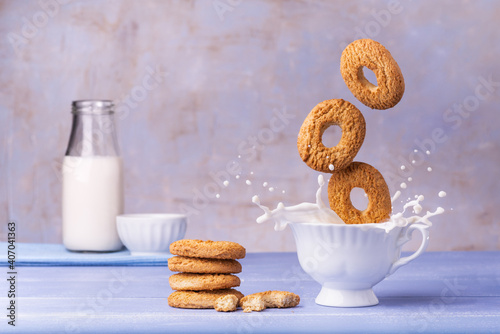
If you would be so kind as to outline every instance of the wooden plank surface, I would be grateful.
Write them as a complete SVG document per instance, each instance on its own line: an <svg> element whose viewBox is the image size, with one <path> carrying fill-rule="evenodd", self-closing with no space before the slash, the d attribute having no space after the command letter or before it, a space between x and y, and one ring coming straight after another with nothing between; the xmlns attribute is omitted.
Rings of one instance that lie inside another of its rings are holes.
<svg viewBox="0 0 500 334"><path fill-rule="evenodd" d="M242 281L239 290L245 294L274 289L293 291L301 296L300 306L290 309L273 309L247 314L240 311L233 313L220 313L213 310L187 310L170 308L165 300L172 291L167 283L171 272L165 267L18 267L16 327L8 326L6 318L0 324L0 332L25 333L104 333L109 332L132 333L201 332L205 333L310 332L378 332L383 333L428 332L455 333L459 332L500 333L500 252L450 252L445 253L426 253L373 288L380 300L380 305L363 308L333 308L316 305L314 299L321 288L299 266L295 253L267 253L249 254L242 260L243 272L238 275ZM0 308L5 310L8 300L2 292ZM2 281L0 291L7 291L7 285Z"/></svg>

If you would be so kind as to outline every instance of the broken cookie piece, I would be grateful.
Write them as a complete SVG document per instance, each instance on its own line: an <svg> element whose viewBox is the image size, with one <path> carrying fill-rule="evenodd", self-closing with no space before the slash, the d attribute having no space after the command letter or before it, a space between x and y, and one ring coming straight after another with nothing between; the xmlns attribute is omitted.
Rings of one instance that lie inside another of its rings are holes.
<svg viewBox="0 0 500 334"><path fill-rule="evenodd" d="M262 296L262 295L257 294L253 294L243 298L246 298L244 303L241 303L242 309L243 307L243 312L248 313L254 311L261 311L267 308L266 307L263 297Z"/></svg>
<svg viewBox="0 0 500 334"><path fill-rule="evenodd" d="M230 294L219 297L214 303L214 308L216 311L223 312L231 312L236 311L238 304L239 300L237 296Z"/></svg>
<svg viewBox="0 0 500 334"><path fill-rule="evenodd" d="M243 309L244 312L261 311L267 308L287 308L294 307L298 305L300 301L300 297L293 293L285 291L267 291L244 296L240 301L240 305Z"/></svg>

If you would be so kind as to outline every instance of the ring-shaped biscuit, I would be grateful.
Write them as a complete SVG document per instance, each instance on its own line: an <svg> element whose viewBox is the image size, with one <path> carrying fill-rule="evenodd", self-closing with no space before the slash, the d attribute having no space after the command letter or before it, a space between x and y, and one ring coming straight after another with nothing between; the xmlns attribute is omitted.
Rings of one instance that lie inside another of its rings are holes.
<svg viewBox="0 0 500 334"><path fill-rule="evenodd" d="M390 53L384 46L377 42L370 39L359 39L348 45L342 52L340 69L343 78L346 84L355 97L361 102L372 109L386 109L394 107L401 99L405 89L404 78L398 65ZM377 79L377 85L373 84L366 79L362 67L366 67L374 72Z"/></svg>
<svg viewBox="0 0 500 334"><path fill-rule="evenodd" d="M354 162L342 170L337 170L333 172L328 185L328 196L330 206L346 224L356 224L379 223L389 219L392 208L391 199L388 187L381 173L375 168L368 164L361 162ZM369 202L367 208L362 211L354 207L351 201L350 195L353 188L356 187L364 189L368 197Z"/></svg>
<svg viewBox="0 0 500 334"><path fill-rule="evenodd" d="M324 101L315 106L304 121L299 132L297 145L300 156L305 163L310 167L315 170L326 173L330 173L334 170L343 169L351 163L359 150L364 140L366 128L365 120L361 112L351 103L342 99L333 99ZM342 130L342 135L338 144L333 147L326 147L322 142L322 137L325 130L332 125L338 125Z"/></svg>

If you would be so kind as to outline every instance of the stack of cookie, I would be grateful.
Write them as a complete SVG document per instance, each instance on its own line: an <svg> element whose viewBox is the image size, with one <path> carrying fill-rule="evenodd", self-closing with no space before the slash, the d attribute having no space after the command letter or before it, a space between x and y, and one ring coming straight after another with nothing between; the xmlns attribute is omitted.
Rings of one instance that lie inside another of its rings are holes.
<svg viewBox="0 0 500 334"><path fill-rule="evenodd" d="M169 281L171 287L174 291L168 298L169 306L183 308L214 308L216 304L221 306L221 311L232 311L244 295L232 288L240 285L240 279L233 274L241 272L243 266L235 259L243 259L246 254L245 248L235 242L191 240L183 239L170 244L170 253L177 256L168 259L168 266L170 270L178 273L170 276ZM231 296L221 300L229 299L232 303L215 303L218 299L227 295ZM226 310L225 304L230 304Z"/></svg>

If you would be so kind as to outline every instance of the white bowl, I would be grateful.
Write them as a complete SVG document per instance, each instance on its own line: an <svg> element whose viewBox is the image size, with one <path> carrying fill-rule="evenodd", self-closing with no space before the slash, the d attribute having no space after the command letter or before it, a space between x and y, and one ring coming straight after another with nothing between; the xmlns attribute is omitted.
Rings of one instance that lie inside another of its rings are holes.
<svg viewBox="0 0 500 334"><path fill-rule="evenodd" d="M296 241L297 251L299 262L304 271L320 284L322 288L316 299L316 303L324 306L347 307L353 307L370 306L378 304L378 300L373 291L372 287L424 252L427 246L429 237L428 226L420 224L414 224L403 227L395 227L386 231L381 224L361 224L353 225L302 223L289 223ZM401 258L401 247L410 240L413 230L418 230L422 235L422 241L418 250L410 256Z"/></svg>
<svg viewBox="0 0 500 334"><path fill-rule="evenodd" d="M117 216L117 226L118 234L122 242L130 251L132 255L166 255L170 254L169 247L172 242L182 239L185 235L187 223L187 219L186 215L180 214L127 214Z"/></svg>

